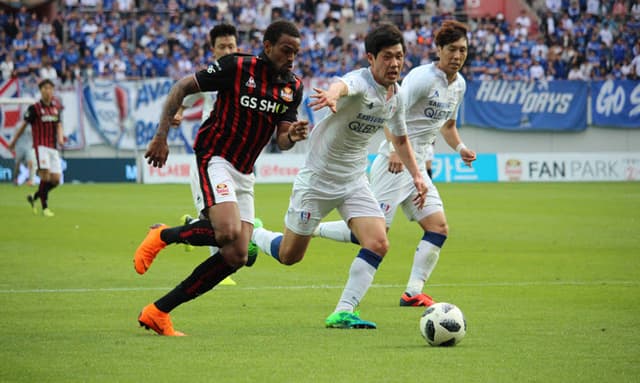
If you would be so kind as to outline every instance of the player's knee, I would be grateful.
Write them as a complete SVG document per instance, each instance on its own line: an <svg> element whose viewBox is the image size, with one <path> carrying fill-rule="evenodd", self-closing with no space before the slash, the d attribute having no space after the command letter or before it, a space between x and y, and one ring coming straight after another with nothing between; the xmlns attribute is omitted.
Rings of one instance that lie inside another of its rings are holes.
<svg viewBox="0 0 640 383"><path fill-rule="evenodd" d="M363 247L368 249L384 258L388 250L389 246L388 238L384 237L378 238L368 241L367 245L363 245Z"/></svg>
<svg viewBox="0 0 640 383"><path fill-rule="evenodd" d="M231 224L222 224L220 225L216 225L215 230L215 235L216 241L220 244L228 244L233 242L237 240L241 233L241 229L239 225Z"/></svg>
<svg viewBox="0 0 640 383"><path fill-rule="evenodd" d="M239 268L243 266L247 263L248 257L247 251L245 246L244 250L238 246L228 246L224 248L223 255L227 264L234 268Z"/></svg>
<svg viewBox="0 0 640 383"><path fill-rule="evenodd" d="M282 252L282 250L279 255L279 260L281 264L288 266L294 265L302 260L304 256L304 253L295 252L291 251L286 251Z"/></svg>

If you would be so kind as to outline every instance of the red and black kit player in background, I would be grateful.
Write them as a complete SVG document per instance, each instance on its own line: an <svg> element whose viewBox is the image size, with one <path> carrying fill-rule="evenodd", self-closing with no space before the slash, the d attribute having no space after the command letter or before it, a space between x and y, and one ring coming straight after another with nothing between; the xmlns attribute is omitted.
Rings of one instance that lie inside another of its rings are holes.
<svg viewBox="0 0 640 383"><path fill-rule="evenodd" d="M305 139L308 133L308 121L297 121L297 111L303 95L302 81L292 73L294 60L300 49L300 33L295 24L282 20L271 23L264 32L262 54L255 56L235 53L220 58L206 69L181 79L172 87L165 102L157 131L145 154L149 164L155 167L163 167L168 155L167 134L172 120L186 95L206 91L218 91L214 112L201 126L194 144L200 188L197 198L198 208L206 219L197 220L183 226L169 228L165 225L154 225L136 251L134 258L135 270L140 274L145 273L157 255L167 244L186 243L196 246L217 246L219 251L197 266L188 277L166 295L144 307L138 318L139 325L152 329L160 335L179 336L184 334L174 330L169 314L174 308L205 293L246 264L254 220L254 163L275 132L278 145L283 150L292 148L296 142Z"/></svg>
<svg viewBox="0 0 640 383"><path fill-rule="evenodd" d="M64 145L64 138L61 120L61 108L59 104L54 98L54 83L49 79L44 79L38 84L41 95L41 99L27 109L24 115L24 121L8 147L13 150L16 142L23 133L28 123L32 126L33 145L36 155L37 171L40 178L39 188L34 195L26 196L35 215L38 211L35 201L40 198L43 216L50 217L55 214L48 208L48 193L60 183L62 169L61 160L57 147Z"/></svg>

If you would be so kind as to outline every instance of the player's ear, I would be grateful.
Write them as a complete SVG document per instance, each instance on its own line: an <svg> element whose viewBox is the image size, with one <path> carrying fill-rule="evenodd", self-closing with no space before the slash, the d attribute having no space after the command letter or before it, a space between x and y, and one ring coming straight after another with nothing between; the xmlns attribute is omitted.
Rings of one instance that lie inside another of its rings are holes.
<svg viewBox="0 0 640 383"><path fill-rule="evenodd" d="M375 57L372 53L368 52L366 53L367 59L368 61L370 66L373 65L374 60L375 62Z"/></svg>
<svg viewBox="0 0 640 383"><path fill-rule="evenodd" d="M265 40L264 43L264 50L267 55L270 55L273 48L273 45L271 41L267 40Z"/></svg>

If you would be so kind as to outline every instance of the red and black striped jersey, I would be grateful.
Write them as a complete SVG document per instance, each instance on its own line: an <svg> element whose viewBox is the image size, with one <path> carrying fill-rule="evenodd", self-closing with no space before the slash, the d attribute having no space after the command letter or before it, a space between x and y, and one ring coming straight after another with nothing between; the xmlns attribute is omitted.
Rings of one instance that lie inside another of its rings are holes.
<svg viewBox="0 0 640 383"><path fill-rule="evenodd" d="M52 148L56 148L57 140L57 127L61 120L61 109L57 103L53 101L47 105L41 100L36 103L29 106L24 115L24 120L30 124L32 128L33 143L33 147L44 146Z"/></svg>
<svg viewBox="0 0 640 383"><path fill-rule="evenodd" d="M194 145L194 149L199 160L207 161L213 156L223 157L239 171L246 174L251 173L258 156L270 140L279 122L284 121L297 121L297 109L302 99L303 89L302 81L292 74L282 75L275 72L270 61L263 53L259 56L236 54L224 56L217 63L209 65L207 69L197 72L195 77L201 91L219 91L213 114L199 129Z"/></svg>

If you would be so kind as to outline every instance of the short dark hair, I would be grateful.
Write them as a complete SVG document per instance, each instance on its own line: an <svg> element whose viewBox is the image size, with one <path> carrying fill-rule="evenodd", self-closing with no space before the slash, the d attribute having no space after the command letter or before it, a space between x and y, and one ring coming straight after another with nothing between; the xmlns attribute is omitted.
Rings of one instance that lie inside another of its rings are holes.
<svg viewBox="0 0 640 383"><path fill-rule="evenodd" d="M271 23L267 28L264 33L263 42L269 41L274 44L278 41L283 34L298 38L302 37L296 25L290 21L284 20L279 20Z"/></svg>
<svg viewBox="0 0 640 383"><path fill-rule="evenodd" d="M238 37L237 31L234 25L222 23L215 26L209 31L209 35L211 47L215 46L215 42L218 37L231 36L235 37L237 43Z"/></svg>
<svg viewBox="0 0 640 383"><path fill-rule="evenodd" d="M371 53L375 58L382 49L395 45L400 44L402 45L403 52L406 52L406 47L402 33L398 28L398 27L392 24L384 23L374 29L365 36L365 49L366 53Z"/></svg>
<svg viewBox="0 0 640 383"><path fill-rule="evenodd" d="M55 87L55 85L53 81L50 79L46 78L42 80L38 83L38 88L41 89L46 85L51 85L49 86Z"/></svg>
<svg viewBox="0 0 640 383"><path fill-rule="evenodd" d="M442 24L441 28L436 32L435 39L436 46L443 47L448 44L452 43L459 40L461 38L465 38L468 45L468 38L467 34L468 30L466 25L460 22L453 20L445 20Z"/></svg>

